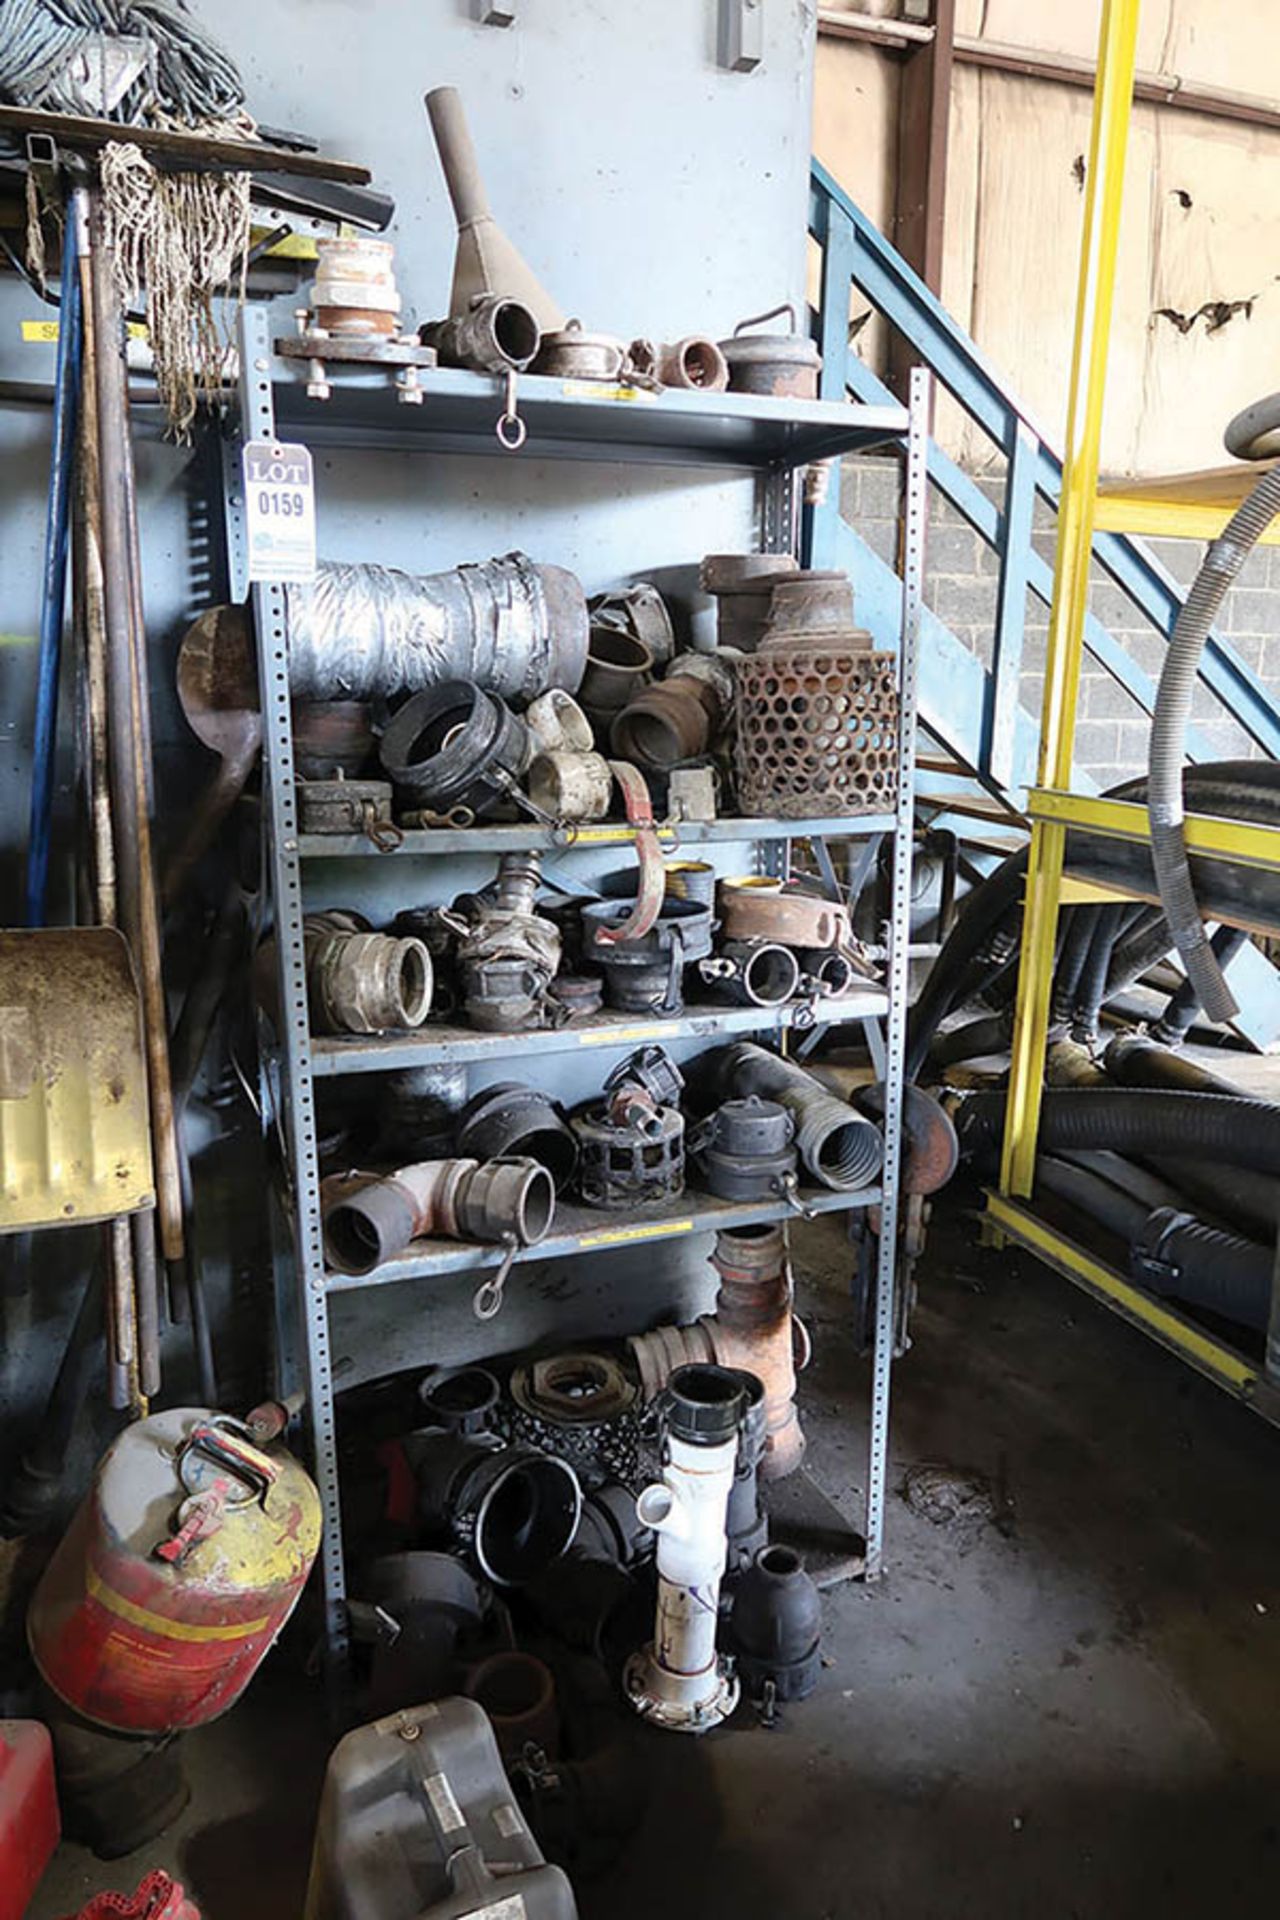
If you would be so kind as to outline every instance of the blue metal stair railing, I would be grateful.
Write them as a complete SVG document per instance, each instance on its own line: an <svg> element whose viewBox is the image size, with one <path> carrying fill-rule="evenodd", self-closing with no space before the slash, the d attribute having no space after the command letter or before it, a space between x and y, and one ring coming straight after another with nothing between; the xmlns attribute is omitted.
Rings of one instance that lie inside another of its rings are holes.
<svg viewBox="0 0 1280 1920"><path fill-rule="evenodd" d="M931 440L928 478L999 557L991 671L938 618L926 612L922 633L921 717L929 731L992 792L1014 800L1033 777L1038 721L1019 704L1027 592L1049 605L1053 571L1030 540L1036 495L1058 509L1062 464L984 356L910 267L816 160L812 166L809 231L821 250L820 335L823 397L883 404L894 399L888 388L849 346L849 287L856 287L987 434L1007 460L1002 508ZM892 571L841 517L838 479L807 515L808 564L844 567L854 579L860 617L882 645L893 645L900 588ZM1203 651L1201 677L1229 716L1269 755L1280 756L1280 713L1266 688L1216 630ZM1182 604L1179 586L1147 549L1127 536L1099 532L1093 542L1094 559L1166 641ZM1092 614L1086 622L1085 647L1148 715L1154 707L1156 682ZM1193 728L1187 750L1194 761L1217 757L1206 736Z"/></svg>

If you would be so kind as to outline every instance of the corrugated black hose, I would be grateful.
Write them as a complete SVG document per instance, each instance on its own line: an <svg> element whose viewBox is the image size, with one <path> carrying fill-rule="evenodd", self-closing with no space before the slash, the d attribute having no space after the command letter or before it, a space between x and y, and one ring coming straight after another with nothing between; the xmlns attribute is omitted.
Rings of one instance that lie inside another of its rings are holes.
<svg viewBox="0 0 1280 1920"><path fill-rule="evenodd" d="M1068 1088L1047 1090L1042 1101L1039 1143L1045 1152L1099 1148L1138 1158L1174 1154L1191 1155L1280 1177L1280 1106L1244 1097L1184 1092ZM992 1164L998 1155L1004 1125L1006 1096L1004 1091L975 1093L964 1100L957 1121L962 1154Z"/></svg>

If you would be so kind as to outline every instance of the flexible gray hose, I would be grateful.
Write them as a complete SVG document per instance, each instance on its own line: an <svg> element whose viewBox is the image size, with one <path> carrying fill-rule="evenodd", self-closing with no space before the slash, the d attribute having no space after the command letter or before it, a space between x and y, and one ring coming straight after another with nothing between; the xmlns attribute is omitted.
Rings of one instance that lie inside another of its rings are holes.
<svg viewBox="0 0 1280 1920"><path fill-rule="evenodd" d="M1252 548L1280 509L1280 467L1264 474L1209 551L1178 616L1161 675L1151 730L1148 775L1148 801L1152 857L1160 897L1175 945L1209 1020L1230 1021L1239 1009L1207 936L1195 896L1184 835L1183 770L1186 732L1201 652L1220 605Z"/></svg>
<svg viewBox="0 0 1280 1920"><path fill-rule="evenodd" d="M879 1128L831 1093L801 1067L751 1043L737 1043L721 1055L720 1066L725 1086L735 1096L755 1093L782 1103L792 1114L796 1124L796 1147L802 1163L813 1178L834 1190L853 1191L868 1184L880 1170L883 1160L883 1142Z"/></svg>

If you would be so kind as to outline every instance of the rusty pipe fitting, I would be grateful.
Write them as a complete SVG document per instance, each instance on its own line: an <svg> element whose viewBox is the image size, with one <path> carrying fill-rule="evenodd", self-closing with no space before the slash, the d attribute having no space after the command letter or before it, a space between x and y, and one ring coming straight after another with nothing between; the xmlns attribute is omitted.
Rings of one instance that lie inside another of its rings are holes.
<svg viewBox="0 0 1280 1920"><path fill-rule="evenodd" d="M326 1259L333 1270L357 1275L371 1272L415 1240L433 1233L450 1238L459 1238L456 1203L459 1184L480 1166L476 1160L457 1158L415 1163L384 1176L354 1174L331 1176L321 1182L321 1206Z"/></svg>
<svg viewBox="0 0 1280 1920"><path fill-rule="evenodd" d="M303 921L309 1003L313 1026L320 1033L370 1033L417 1028L424 1022L431 1005L433 977L431 957L423 941L371 932L358 916L333 912L310 915Z"/></svg>
<svg viewBox="0 0 1280 1920"><path fill-rule="evenodd" d="M321 1183L321 1203L326 1259L334 1271L362 1275L373 1271L417 1239L431 1236L499 1243L510 1238L519 1245L533 1245L545 1236L554 1215L554 1187L549 1172L535 1160L518 1158L481 1163L473 1159L458 1158L412 1164L385 1176L357 1175L332 1176Z"/></svg>
<svg viewBox="0 0 1280 1920"><path fill-rule="evenodd" d="M639 1378L643 1401L648 1406L659 1396L673 1372L682 1365L714 1363L715 1355L709 1328L710 1315L685 1326L665 1325L628 1338L627 1347Z"/></svg>
<svg viewBox="0 0 1280 1920"><path fill-rule="evenodd" d="M741 652L754 652L768 624L773 589L780 575L797 572L798 564L792 555L752 554L712 554L705 556L700 565L699 590L714 597L717 604L717 640L720 647L729 647Z"/></svg>
<svg viewBox="0 0 1280 1920"><path fill-rule="evenodd" d="M721 1280L713 1313L706 1321L718 1364L755 1374L764 1386L767 1440L759 1471L764 1479L782 1478L798 1469L807 1447L795 1404L796 1380L792 1318L792 1289L785 1228L779 1225L762 1225L719 1231L711 1261Z"/></svg>
<svg viewBox="0 0 1280 1920"><path fill-rule="evenodd" d="M748 1227L719 1232L711 1262L721 1279L714 1312L687 1326L664 1326L630 1338L627 1343L647 1404L656 1398L678 1366L709 1361L756 1375L764 1386L767 1440L759 1473L766 1479L784 1478L800 1466L806 1445L795 1402L797 1331L808 1344L794 1315L785 1230L777 1225Z"/></svg>
<svg viewBox="0 0 1280 1920"><path fill-rule="evenodd" d="M611 802L613 778L607 759L595 752L551 751L538 754L528 771L527 790L533 804L559 822L586 822L602 820L607 816Z"/></svg>
<svg viewBox="0 0 1280 1920"><path fill-rule="evenodd" d="M583 706L593 715L615 714L652 676L655 658L648 644L633 634L611 625L593 623L589 633L587 662L579 690Z"/></svg>
<svg viewBox="0 0 1280 1920"><path fill-rule="evenodd" d="M514 1031L546 1025L549 1010L548 989L560 963L561 943L558 928L534 911L541 876L540 859L536 853L507 853L500 858L493 905L478 908L458 944L458 960L463 979L467 1014L472 1024L486 1031Z"/></svg>
<svg viewBox="0 0 1280 1920"><path fill-rule="evenodd" d="M846 908L776 880L749 876L722 880L719 890L720 914L726 939L737 941L768 940L813 952L848 946L853 938Z"/></svg>
<svg viewBox="0 0 1280 1920"><path fill-rule="evenodd" d="M705 336L687 336L676 342L661 344L656 351L656 376L663 387L714 392L726 391L729 383L729 369L725 356L715 341Z"/></svg>
<svg viewBox="0 0 1280 1920"><path fill-rule="evenodd" d="M499 292L474 293L465 310L442 321L426 323L418 330L421 342L437 349L441 364L498 374L526 369L536 357L541 343L541 330L534 312L524 302Z"/></svg>
<svg viewBox="0 0 1280 1920"><path fill-rule="evenodd" d="M716 956L699 962L700 977L716 992L741 1005L764 1007L781 1005L793 997L800 984L800 967L795 955L788 947L769 940L725 941Z"/></svg>
<svg viewBox="0 0 1280 1920"><path fill-rule="evenodd" d="M680 762L698 758L706 752L723 721L732 700L732 669L716 656L684 654L674 661L664 680L642 687L615 718L610 735L612 750L621 757L649 769L663 771Z"/></svg>

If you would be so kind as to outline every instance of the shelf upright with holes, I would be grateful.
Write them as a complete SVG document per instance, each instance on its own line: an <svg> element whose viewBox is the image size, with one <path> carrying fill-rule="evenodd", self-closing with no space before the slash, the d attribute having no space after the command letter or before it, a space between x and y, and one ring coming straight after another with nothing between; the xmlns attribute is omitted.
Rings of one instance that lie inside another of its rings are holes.
<svg viewBox="0 0 1280 1920"><path fill-rule="evenodd" d="M567 850L542 826L495 826L410 832L395 851L380 854L365 840L300 835L295 801L286 596L281 584L260 581L252 586L263 722L265 870L276 937L280 1022L263 1053L264 1127L279 1127L291 1230L287 1259L277 1264L278 1323L297 1329L296 1351L281 1351L282 1389L302 1388L325 1524L322 1561L326 1645L336 1672L348 1654L349 1632L335 1420L331 1304L354 1290L401 1289L410 1315L428 1310L432 1280L462 1272L491 1273L505 1259L501 1248L440 1241L416 1241L398 1258L359 1278L327 1271L322 1244L315 1083L330 1076L375 1074L407 1065L497 1066L518 1074L522 1059L536 1058L540 1074L573 1063L599 1076L613 1048L619 1056L642 1041L696 1045L736 1034L783 1035L798 1011L691 1005L673 1019L604 1014L565 1028L508 1036L447 1025L384 1038L313 1038L309 1027L302 924L310 887L375 887L386 918L417 900L423 874L445 864L454 890L461 863L520 846L588 865L604 851L631 848L635 831L623 825L584 829ZM522 378L519 397L532 457L692 466L757 476L763 549L790 552L795 540L798 468L814 460L874 446L896 446L904 453L904 549L898 769L892 811L810 821L727 819L679 829L683 846L742 849L757 871L786 874L794 842L808 839L824 858L830 838L892 846L887 978L823 1006L823 1018L862 1022L883 1065L885 1158L879 1184L857 1194L806 1189L803 1202L818 1213L880 1208L866 1516L867 1572L879 1572L882 1550L895 1301L912 848L916 683L925 516L927 375L913 375L909 407L870 407L691 392L622 398L551 379ZM446 370L423 379L421 403L405 406L384 373L334 376L328 401L309 401L293 364L273 356L266 311L247 305L242 316L240 409L225 438L225 505L233 598L243 598L248 582L239 448L249 440L502 455L493 431L503 385L487 376ZM789 1204L737 1205L687 1190L680 1201L629 1221L568 1204L559 1209L548 1240L518 1253L513 1280L525 1259L581 1256L790 1216Z"/></svg>

